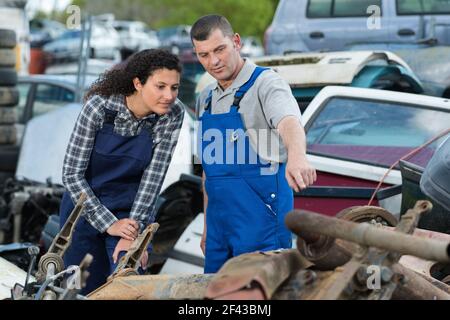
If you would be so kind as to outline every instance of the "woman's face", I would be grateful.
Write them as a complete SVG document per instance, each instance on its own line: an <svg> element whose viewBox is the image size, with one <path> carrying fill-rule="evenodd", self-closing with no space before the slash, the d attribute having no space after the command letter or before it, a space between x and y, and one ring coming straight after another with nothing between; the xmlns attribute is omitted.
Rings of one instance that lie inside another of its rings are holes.
<svg viewBox="0 0 450 320"><path fill-rule="evenodd" d="M177 98L180 80L180 75L178 71L164 68L155 71L148 78L145 84L138 86L137 90L143 102L142 107L147 110L142 110L146 113L155 113L161 115L168 113L172 104L174 103Z"/></svg>

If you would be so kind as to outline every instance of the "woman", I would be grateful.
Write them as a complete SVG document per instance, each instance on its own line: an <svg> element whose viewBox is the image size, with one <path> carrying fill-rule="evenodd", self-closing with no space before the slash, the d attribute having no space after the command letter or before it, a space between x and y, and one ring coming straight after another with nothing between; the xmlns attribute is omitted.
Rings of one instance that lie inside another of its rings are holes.
<svg viewBox="0 0 450 320"><path fill-rule="evenodd" d="M78 222L73 236L72 243L64 257L65 265L78 265L87 253L93 254L94 259L89 269L90 274L86 286L80 293L86 294L103 284L108 276L114 271L120 258L129 248L132 242L145 227L154 220L154 208L177 141L184 114L184 107L177 97L180 80L181 67L177 57L164 50L154 49L139 52L132 56L120 67L106 72L93 84L86 96L86 100L72 133L64 161L63 172L63 181L67 191L63 197L60 212L61 226L65 223L81 193L88 194L83 215ZM145 254L140 264L146 266L149 255Z"/></svg>

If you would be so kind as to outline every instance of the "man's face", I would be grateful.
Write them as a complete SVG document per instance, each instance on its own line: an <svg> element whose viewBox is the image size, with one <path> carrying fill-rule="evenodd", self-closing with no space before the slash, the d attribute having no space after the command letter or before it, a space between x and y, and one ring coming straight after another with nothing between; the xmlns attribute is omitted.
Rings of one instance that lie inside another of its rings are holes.
<svg viewBox="0 0 450 320"><path fill-rule="evenodd" d="M212 75L217 81L228 81L233 80L237 73L239 67L240 57L241 40L238 34L232 35L234 37L224 36L220 29L217 29L212 32L207 40L201 41L193 40L194 48L200 63L202 64L206 71Z"/></svg>

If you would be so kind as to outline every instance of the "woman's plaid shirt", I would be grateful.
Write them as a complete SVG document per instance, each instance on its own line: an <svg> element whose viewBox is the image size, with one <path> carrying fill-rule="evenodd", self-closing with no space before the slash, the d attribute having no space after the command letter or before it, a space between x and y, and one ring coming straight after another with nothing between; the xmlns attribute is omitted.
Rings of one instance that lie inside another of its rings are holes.
<svg viewBox="0 0 450 320"><path fill-rule="evenodd" d="M104 108L118 112L115 120L115 133L125 136L134 136L144 129L151 130L153 139L153 155L150 163L144 172L129 217L139 222L141 230L148 224L154 221L155 215L155 204L158 197L175 147L177 142L184 115L184 105L178 100L173 104L169 113L159 117L153 114L142 119L137 120L126 107L124 95L117 95L106 98L96 95L90 98L84 105L78 118L71 136L64 161L63 170L63 181L66 188L69 192L73 201L76 202L79 196L83 192L87 194L87 199L85 203L84 216L90 223L94 227L101 232L105 232L117 219L99 200L93 192L85 178L85 172L89 164L91 154L94 144L97 131L102 128L105 114Z"/></svg>

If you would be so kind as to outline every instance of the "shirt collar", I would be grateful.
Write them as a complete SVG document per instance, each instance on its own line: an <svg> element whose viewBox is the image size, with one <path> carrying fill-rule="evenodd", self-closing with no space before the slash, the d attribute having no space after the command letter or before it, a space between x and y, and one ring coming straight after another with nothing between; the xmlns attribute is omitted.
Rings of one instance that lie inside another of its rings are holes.
<svg viewBox="0 0 450 320"><path fill-rule="evenodd" d="M256 67L256 64L249 59L247 58L243 58L244 60L244 64L242 68L230 86L230 87L225 90L225 91L229 89L236 89L240 87L248 81ZM216 80L216 85L214 89L215 91L222 90L220 87L218 82Z"/></svg>

